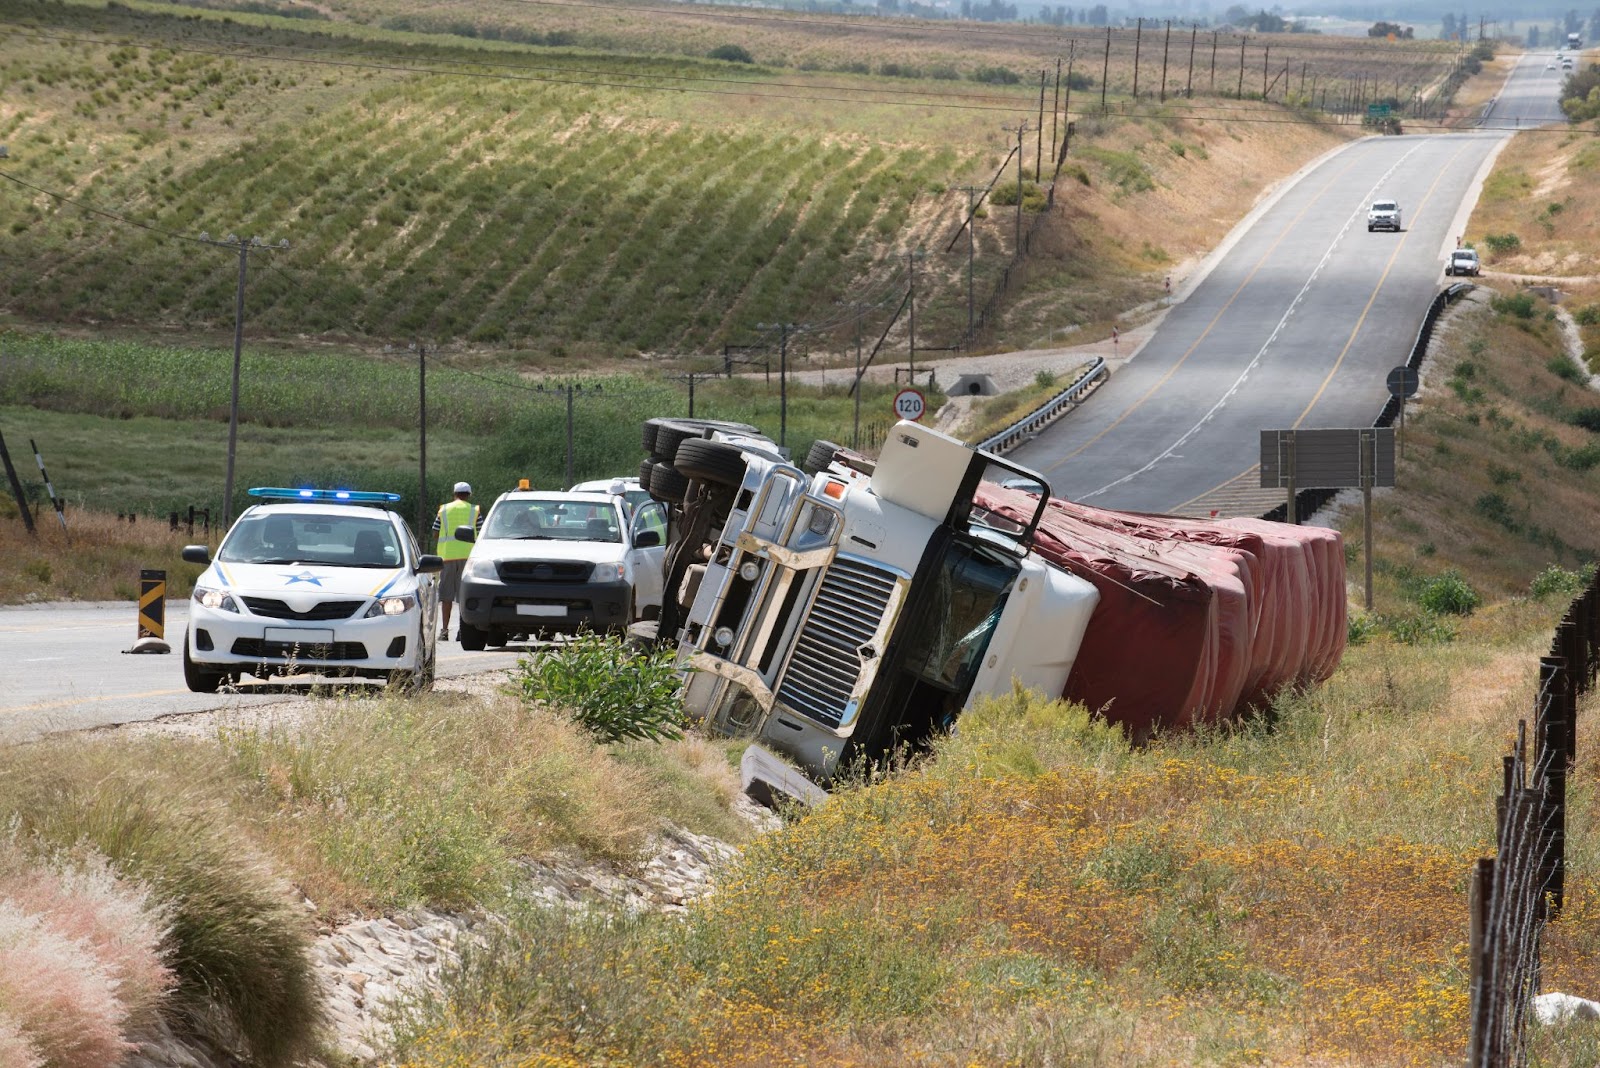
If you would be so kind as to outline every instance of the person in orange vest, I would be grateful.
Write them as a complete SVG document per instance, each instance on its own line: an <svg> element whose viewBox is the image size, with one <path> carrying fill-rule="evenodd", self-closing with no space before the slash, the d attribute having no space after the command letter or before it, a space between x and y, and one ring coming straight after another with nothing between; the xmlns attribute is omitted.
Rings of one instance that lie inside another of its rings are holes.
<svg viewBox="0 0 1600 1068"><path fill-rule="evenodd" d="M454 602L458 598L462 575L472 544L456 538L455 533L458 527L470 525L475 532L481 527L480 508L469 500L473 491L469 483L462 481L454 484L453 499L440 506L431 527L437 536L437 553L444 561L439 587L441 618L440 640L448 640Z"/></svg>

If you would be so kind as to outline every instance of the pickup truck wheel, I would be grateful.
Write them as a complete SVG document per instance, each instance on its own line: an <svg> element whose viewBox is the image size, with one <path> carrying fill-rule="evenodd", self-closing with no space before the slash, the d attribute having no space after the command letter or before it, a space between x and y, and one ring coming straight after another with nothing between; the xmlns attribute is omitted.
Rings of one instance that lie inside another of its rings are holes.
<svg viewBox="0 0 1600 1068"><path fill-rule="evenodd" d="M459 642L463 650L471 652L482 651L487 643L487 632L475 626L462 622L459 629Z"/></svg>
<svg viewBox="0 0 1600 1068"><path fill-rule="evenodd" d="M814 472L823 470L832 462L834 455L843 447L835 443L822 439L817 439L811 446L806 456L804 467Z"/></svg>
<svg viewBox="0 0 1600 1068"><path fill-rule="evenodd" d="M687 478L673 466L667 463L655 463L652 468L650 480L650 493L655 499L672 504L682 504L686 498L689 486Z"/></svg>
<svg viewBox="0 0 1600 1068"><path fill-rule="evenodd" d="M495 648L502 648L507 644L508 636L505 632L491 630L486 633L485 639L485 643L488 647Z"/></svg>
<svg viewBox="0 0 1600 1068"><path fill-rule="evenodd" d="M706 440L690 439L680 443L673 465L682 476L722 485L737 486L742 482L747 465L742 451L736 446L726 443Z"/></svg>

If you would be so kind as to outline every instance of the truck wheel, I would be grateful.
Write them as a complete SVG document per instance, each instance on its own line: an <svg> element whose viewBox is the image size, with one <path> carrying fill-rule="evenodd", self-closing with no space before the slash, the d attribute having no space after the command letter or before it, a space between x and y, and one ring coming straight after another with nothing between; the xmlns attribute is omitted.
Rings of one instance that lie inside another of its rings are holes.
<svg viewBox="0 0 1600 1068"><path fill-rule="evenodd" d="M471 652L482 651L487 643L487 632L480 628L463 622L459 626L459 642L463 650Z"/></svg>
<svg viewBox="0 0 1600 1068"><path fill-rule="evenodd" d="M648 492L650 488L650 481L651 471L654 466L655 462L652 458L647 457L639 464L638 477L641 489Z"/></svg>
<svg viewBox="0 0 1600 1068"><path fill-rule="evenodd" d="M657 463L652 466L650 481L650 493L655 499L671 504L682 504L686 498L689 487L687 478L669 463Z"/></svg>
<svg viewBox="0 0 1600 1068"><path fill-rule="evenodd" d="M826 439L819 439L814 441L807 453L804 465L806 469L814 472L823 470L831 463L836 452L843 447Z"/></svg>
<svg viewBox="0 0 1600 1068"><path fill-rule="evenodd" d="M690 479L696 479L721 485L736 486L742 482L747 465L742 450L728 443L705 440L691 439L680 443L673 465L680 474Z"/></svg>
<svg viewBox="0 0 1600 1068"><path fill-rule="evenodd" d="M653 451L653 456L659 461L669 462L675 457L678 446L683 441L704 436L705 428L701 425L675 420L661 420L657 428Z"/></svg>

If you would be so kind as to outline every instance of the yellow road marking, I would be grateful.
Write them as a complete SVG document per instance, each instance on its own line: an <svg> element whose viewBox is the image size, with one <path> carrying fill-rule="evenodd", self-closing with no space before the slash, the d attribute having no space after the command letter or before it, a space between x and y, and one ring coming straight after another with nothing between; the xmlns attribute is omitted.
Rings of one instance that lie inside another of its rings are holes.
<svg viewBox="0 0 1600 1068"><path fill-rule="evenodd" d="M0 707L0 714L5 714L47 710L55 708L69 707L81 704L162 696L172 696L186 693L190 691L170 689L127 694L113 694L89 697L85 696L72 699L38 703L29 705Z"/></svg>

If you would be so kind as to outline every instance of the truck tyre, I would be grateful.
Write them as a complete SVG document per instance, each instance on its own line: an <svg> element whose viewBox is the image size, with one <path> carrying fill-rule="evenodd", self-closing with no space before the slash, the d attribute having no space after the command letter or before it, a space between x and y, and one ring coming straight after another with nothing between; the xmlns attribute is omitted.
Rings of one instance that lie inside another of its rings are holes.
<svg viewBox="0 0 1600 1068"><path fill-rule="evenodd" d="M676 455L676 451L681 442L693 438L703 437L706 430L703 426L682 421L670 420L659 420L652 454L659 462L670 463Z"/></svg>
<svg viewBox="0 0 1600 1068"><path fill-rule="evenodd" d="M459 642L463 651L475 652L484 650L487 643L487 632L480 628L463 622L459 626Z"/></svg>
<svg viewBox="0 0 1600 1068"><path fill-rule="evenodd" d="M815 472L823 470L832 462L835 453L843 447L826 439L817 439L811 446L807 454L804 466L807 470Z"/></svg>
<svg viewBox="0 0 1600 1068"><path fill-rule="evenodd" d="M687 478L728 486L737 486L742 482L747 465L742 450L728 443L705 440L689 439L679 445L673 465L678 473Z"/></svg>
<svg viewBox="0 0 1600 1068"><path fill-rule="evenodd" d="M650 482L650 493L655 499L671 504L683 504L688 492L688 479L669 463L655 463L652 468Z"/></svg>
<svg viewBox="0 0 1600 1068"><path fill-rule="evenodd" d="M647 456L639 465L638 477L641 489L648 492L650 488L650 475L656 461Z"/></svg>

